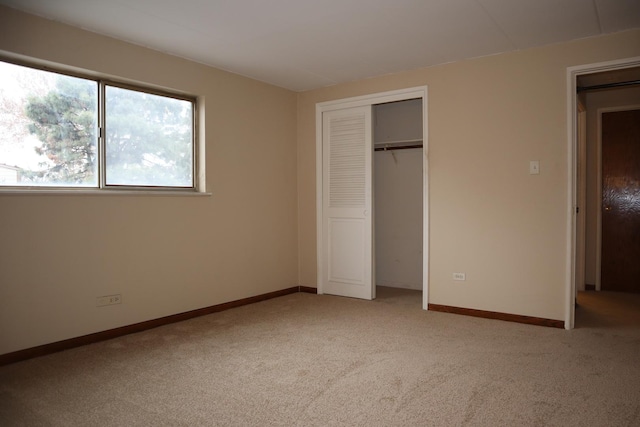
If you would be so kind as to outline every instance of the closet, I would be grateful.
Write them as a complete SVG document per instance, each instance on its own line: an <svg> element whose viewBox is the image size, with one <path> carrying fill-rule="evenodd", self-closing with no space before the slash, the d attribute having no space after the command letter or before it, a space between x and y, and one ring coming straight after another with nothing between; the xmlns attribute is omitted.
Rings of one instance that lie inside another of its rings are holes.
<svg viewBox="0 0 640 427"><path fill-rule="evenodd" d="M429 292L428 275L429 258L428 249L429 216L428 201L427 86L423 86L316 103L316 125L317 273L318 293L372 300L376 298L376 285L422 290L422 308L427 310Z"/></svg>
<svg viewBox="0 0 640 427"><path fill-rule="evenodd" d="M373 127L374 165L373 169L375 281L377 286L422 290L423 285L423 120L422 99L410 99L401 101L373 105Z"/></svg>

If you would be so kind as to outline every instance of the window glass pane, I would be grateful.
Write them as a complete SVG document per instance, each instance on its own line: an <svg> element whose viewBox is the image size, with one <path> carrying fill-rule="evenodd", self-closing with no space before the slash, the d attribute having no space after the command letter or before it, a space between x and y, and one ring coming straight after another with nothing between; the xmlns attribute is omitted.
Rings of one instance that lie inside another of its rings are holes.
<svg viewBox="0 0 640 427"><path fill-rule="evenodd" d="M97 82L11 64L0 61L0 186L97 186Z"/></svg>
<svg viewBox="0 0 640 427"><path fill-rule="evenodd" d="M106 105L106 139L105 143L106 159L106 185L114 185L188 187L193 187L193 137L192 102L111 86L107 86L105 99Z"/></svg>

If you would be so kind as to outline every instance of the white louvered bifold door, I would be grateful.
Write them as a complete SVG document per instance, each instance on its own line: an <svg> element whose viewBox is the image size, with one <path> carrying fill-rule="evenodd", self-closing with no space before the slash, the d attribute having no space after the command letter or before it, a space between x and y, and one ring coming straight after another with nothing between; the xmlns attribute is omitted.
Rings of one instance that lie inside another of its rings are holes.
<svg viewBox="0 0 640 427"><path fill-rule="evenodd" d="M372 135L371 106L323 112L323 116L323 250L323 293L366 299L375 299L375 289L373 285L372 168Z"/></svg>

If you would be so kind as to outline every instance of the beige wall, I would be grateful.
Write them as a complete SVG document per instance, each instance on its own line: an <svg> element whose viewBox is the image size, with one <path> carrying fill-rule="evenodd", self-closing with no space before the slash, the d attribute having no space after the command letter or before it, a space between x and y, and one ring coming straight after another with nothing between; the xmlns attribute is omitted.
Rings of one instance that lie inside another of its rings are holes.
<svg viewBox="0 0 640 427"><path fill-rule="evenodd" d="M207 191L213 195L197 197L142 196L0 195L0 354L281 289L297 285L296 93L164 54L0 7L0 51L9 52L196 95L203 99L207 178ZM95 308L96 296L122 293L122 305Z"/></svg>
<svg viewBox="0 0 640 427"><path fill-rule="evenodd" d="M298 94L298 183L300 284L316 287L315 124L315 104L319 102L428 84L429 123L430 277L429 301L433 303L564 320L566 305L565 297L568 181L566 67L640 55L640 30L471 60L353 82ZM529 160L540 160L541 174L528 174ZM452 272L466 272L466 282L452 282Z"/></svg>
<svg viewBox="0 0 640 427"><path fill-rule="evenodd" d="M640 106L640 87L627 87L600 91L588 92L585 97L586 101L587 121L587 180L586 240L585 265L585 283L592 285L596 285L597 217L597 160L599 132L598 125L598 109L628 106Z"/></svg>

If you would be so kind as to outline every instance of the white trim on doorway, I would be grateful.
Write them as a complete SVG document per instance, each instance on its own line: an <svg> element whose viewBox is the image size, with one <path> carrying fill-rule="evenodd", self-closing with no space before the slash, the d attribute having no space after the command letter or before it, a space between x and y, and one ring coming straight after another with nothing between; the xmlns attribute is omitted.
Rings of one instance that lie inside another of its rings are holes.
<svg viewBox="0 0 640 427"><path fill-rule="evenodd" d="M615 70L640 66L640 57L634 57L619 60L575 66L567 68L567 132L568 168L567 229L566 240L567 246L566 255L565 294L565 328L570 329L574 328L575 314L576 279L577 227L576 217L578 180L577 171L578 154L577 127L577 97L576 93L578 76L592 73Z"/></svg>
<svg viewBox="0 0 640 427"><path fill-rule="evenodd" d="M429 282L429 232L428 151L428 131L427 86L416 87L378 93L324 102L316 104L316 214L317 236L317 285L318 293L322 295L324 282L323 271L323 249L322 244L323 240L322 207L323 182L322 165L322 120L323 112L362 106L372 106L377 104L421 98L423 105L423 285L422 289L423 295L423 309L428 310Z"/></svg>
<svg viewBox="0 0 640 427"><path fill-rule="evenodd" d="M587 216L586 201L586 188L587 176L587 116L586 105L582 105L582 108L578 108L577 119L578 126L577 157L577 176L578 182L577 205L580 207L576 211L577 216L576 221L576 284L577 291L584 291L586 288L586 274L585 270L586 264L586 220Z"/></svg>

